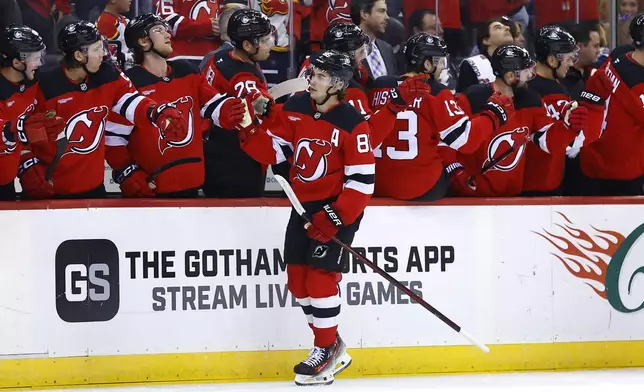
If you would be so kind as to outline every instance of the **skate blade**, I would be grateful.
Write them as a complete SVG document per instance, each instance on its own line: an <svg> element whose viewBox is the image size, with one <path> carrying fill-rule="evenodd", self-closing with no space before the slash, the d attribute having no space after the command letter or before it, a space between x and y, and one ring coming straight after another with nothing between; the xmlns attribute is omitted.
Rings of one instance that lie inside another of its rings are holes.
<svg viewBox="0 0 644 392"><path fill-rule="evenodd" d="M295 379L295 384L299 386L318 386L329 385L334 382L334 374L328 370L324 372L314 376L296 374Z"/></svg>
<svg viewBox="0 0 644 392"><path fill-rule="evenodd" d="M345 353L345 354L341 356L335 364L333 371L333 376L335 376L339 374L352 364L352 360L351 356L347 353Z"/></svg>

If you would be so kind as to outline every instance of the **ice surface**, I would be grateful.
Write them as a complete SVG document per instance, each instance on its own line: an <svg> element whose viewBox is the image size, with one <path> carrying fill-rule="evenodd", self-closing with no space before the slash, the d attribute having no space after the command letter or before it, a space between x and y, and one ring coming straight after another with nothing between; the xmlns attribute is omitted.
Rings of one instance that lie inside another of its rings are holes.
<svg viewBox="0 0 644 392"><path fill-rule="evenodd" d="M562 372L516 373L465 375L396 378L392 377L349 379L338 377L333 385L314 388L338 392L357 392L388 391L405 392L409 391L486 392L498 391L529 392L587 392L591 391L604 392L644 392L644 369L625 369L617 370ZM73 392L234 392L253 392L257 391L274 392L308 390L313 387L297 387L291 382L264 382L262 383L229 383L195 384L121 387L94 389L90 388L82 389L74 388Z"/></svg>

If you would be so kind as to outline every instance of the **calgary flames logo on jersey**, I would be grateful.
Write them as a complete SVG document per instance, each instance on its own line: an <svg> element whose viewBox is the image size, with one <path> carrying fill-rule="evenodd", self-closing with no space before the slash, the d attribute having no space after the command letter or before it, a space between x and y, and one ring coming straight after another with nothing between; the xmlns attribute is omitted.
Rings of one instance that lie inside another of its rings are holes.
<svg viewBox="0 0 644 392"><path fill-rule="evenodd" d="M189 17L193 20L197 20L202 14L200 13L204 12L206 17L210 17L215 15L217 7L216 0L198 0L192 7L190 11Z"/></svg>
<svg viewBox="0 0 644 392"><path fill-rule="evenodd" d="M187 136L181 140L171 140L167 134L164 134L159 128L159 150L162 155L168 149L174 147L182 147L187 145L192 141L194 134L194 123L193 110L194 102L191 96L184 96L168 104L176 107L185 119L187 113Z"/></svg>
<svg viewBox="0 0 644 392"><path fill-rule="evenodd" d="M512 131L502 133L493 138L488 147L488 157L483 167L490 161L497 160L503 155L507 155L497 163L491 170L510 171L518 165L524 152L529 136L529 130L526 126L513 129Z"/></svg>
<svg viewBox="0 0 644 392"><path fill-rule="evenodd" d="M351 22L351 18L349 4L349 0L328 0L329 2L326 14L327 23L331 24L337 22Z"/></svg>
<svg viewBox="0 0 644 392"><path fill-rule="evenodd" d="M280 15L288 15L289 11L289 3L285 0L260 0L260 4L261 10L266 16L270 17L277 14Z"/></svg>
<svg viewBox="0 0 644 392"><path fill-rule="evenodd" d="M90 154L98 148L103 138L105 127L105 120L110 110L105 106L98 107L94 107L78 113L71 117L67 122L65 130L66 136L68 140L68 147L66 152L63 156L71 153L84 154Z"/></svg>
<svg viewBox="0 0 644 392"><path fill-rule="evenodd" d="M328 166L326 157L332 152L332 146L328 141L316 139L300 139L295 150L294 164L297 169L296 177L304 182L311 182L317 180L326 175Z"/></svg>

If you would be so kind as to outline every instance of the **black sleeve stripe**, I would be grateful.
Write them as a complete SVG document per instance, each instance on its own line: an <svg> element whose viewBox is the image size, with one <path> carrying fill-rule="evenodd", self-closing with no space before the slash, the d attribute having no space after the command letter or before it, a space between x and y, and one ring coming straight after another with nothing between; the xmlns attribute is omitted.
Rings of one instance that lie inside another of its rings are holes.
<svg viewBox="0 0 644 392"><path fill-rule="evenodd" d="M120 115L126 118L128 117L126 115L128 107L131 105L134 100L142 96L139 94L134 94L128 98L123 104L119 112Z"/></svg>
<svg viewBox="0 0 644 392"><path fill-rule="evenodd" d="M209 104L204 112L204 118L209 119L211 119L214 112L221 103L226 99L230 98L232 96L228 95L224 95L223 97Z"/></svg>
<svg viewBox="0 0 644 392"><path fill-rule="evenodd" d="M450 132L447 136L442 139L443 142L448 145L452 145L463 133L465 133L469 125L469 121L463 121L461 125L457 128Z"/></svg>
<svg viewBox="0 0 644 392"><path fill-rule="evenodd" d="M360 174L356 173L348 176L346 176L346 181L351 180L359 182L366 184L374 184L375 182L375 175L373 174Z"/></svg>

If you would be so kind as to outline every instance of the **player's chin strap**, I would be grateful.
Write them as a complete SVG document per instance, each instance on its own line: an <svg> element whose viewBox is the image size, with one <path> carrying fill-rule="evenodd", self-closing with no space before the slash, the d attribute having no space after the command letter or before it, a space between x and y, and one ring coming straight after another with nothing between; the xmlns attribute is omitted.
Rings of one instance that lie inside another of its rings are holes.
<svg viewBox="0 0 644 392"><path fill-rule="evenodd" d="M25 81L29 80L26 73L27 67L26 62L25 64L22 60L21 62L24 66L24 69L21 70L16 68L13 64L13 60L11 66L11 68L12 68L18 72L21 73Z"/></svg>
<svg viewBox="0 0 644 392"><path fill-rule="evenodd" d="M151 43L150 49L143 51L146 53L152 52L156 54L160 57L166 60L169 54L163 54L157 50L154 46L154 44L150 39L150 45Z"/></svg>
<svg viewBox="0 0 644 392"><path fill-rule="evenodd" d="M331 97L335 95L336 96L340 94L341 90L338 90L338 91L334 93L330 93L331 89L337 86L331 86L327 89L326 94L326 96L322 102L315 101L317 105L324 105Z"/></svg>

